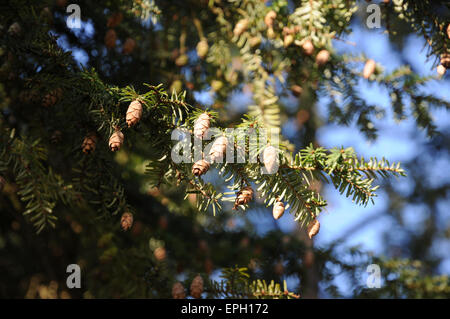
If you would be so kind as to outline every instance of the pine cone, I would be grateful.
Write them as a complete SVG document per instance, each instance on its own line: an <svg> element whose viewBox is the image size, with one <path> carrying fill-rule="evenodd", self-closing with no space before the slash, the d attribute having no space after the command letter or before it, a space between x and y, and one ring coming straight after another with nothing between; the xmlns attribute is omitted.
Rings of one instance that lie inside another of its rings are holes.
<svg viewBox="0 0 450 319"><path fill-rule="evenodd" d="M204 38L199 42L198 43L196 47L197 53L198 57L202 59L207 55L209 48L207 40Z"/></svg>
<svg viewBox="0 0 450 319"><path fill-rule="evenodd" d="M264 19L265 24L270 28L273 27L274 20L275 20L277 15L275 11L271 10L266 15Z"/></svg>
<svg viewBox="0 0 450 319"><path fill-rule="evenodd" d="M284 47L287 47L291 45L294 41L294 36L291 34L287 34L286 36L285 34L284 41Z"/></svg>
<svg viewBox="0 0 450 319"><path fill-rule="evenodd" d="M366 79L367 79L374 73L376 65L375 61L372 59L368 59L364 67L363 73L363 77Z"/></svg>
<svg viewBox="0 0 450 319"><path fill-rule="evenodd" d="M276 35L274 30L271 26L269 29L268 27L267 34L267 38L270 39L274 39Z"/></svg>
<svg viewBox="0 0 450 319"><path fill-rule="evenodd" d="M316 62L318 66L322 66L328 62L330 58L330 55L329 51L325 50L320 50L316 57Z"/></svg>
<svg viewBox="0 0 450 319"><path fill-rule="evenodd" d="M275 147L271 146L268 146L264 149L263 154L263 162L265 167L267 171L267 173L272 174L276 172L278 168L278 151Z"/></svg>
<svg viewBox="0 0 450 319"><path fill-rule="evenodd" d="M240 36L248 27L248 23L250 22L246 19L242 19L238 21L238 22L235 26L234 30L233 31L234 36Z"/></svg>
<svg viewBox="0 0 450 319"><path fill-rule="evenodd" d="M278 201L274 204L273 209L273 216L275 220L277 220L283 216L285 210L285 206L283 202L279 201Z"/></svg>
<svg viewBox="0 0 450 319"><path fill-rule="evenodd" d="M249 186L245 186L247 187L242 188L237 194L235 202L233 209L237 209L239 207L238 206L247 204L252 200L253 196L253 189Z"/></svg>
<svg viewBox="0 0 450 319"><path fill-rule="evenodd" d="M194 164L192 168L192 172L194 176L200 176L204 174L209 170L210 164L206 161L202 159L194 163Z"/></svg>
<svg viewBox="0 0 450 319"><path fill-rule="evenodd" d="M120 223L123 230L126 231L130 229L132 227L133 223L133 216L131 213L127 212L126 212L121 216L121 219Z"/></svg>
<svg viewBox="0 0 450 319"><path fill-rule="evenodd" d="M133 52L136 46L136 42L135 40L131 38L127 38L123 45L123 46L122 50L123 54L127 55Z"/></svg>
<svg viewBox="0 0 450 319"><path fill-rule="evenodd" d="M128 127L132 127L133 126L139 122L142 116L143 111L142 104L137 100L133 100L130 104L127 110L126 116L126 120Z"/></svg>
<svg viewBox="0 0 450 319"><path fill-rule="evenodd" d="M223 159L225 155L228 140L225 136L221 136L215 140L210 150L210 151L209 155L211 159L211 163L216 161L217 160L223 160Z"/></svg>
<svg viewBox="0 0 450 319"><path fill-rule="evenodd" d="M259 36L255 36L251 38L250 38L249 42L251 47L253 48L254 47L259 46L261 42L261 38Z"/></svg>
<svg viewBox="0 0 450 319"><path fill-rule="evenodd" d="M440 64L444 66L447 70L448 69L450 68L450 54L448 53L443 53L445 54L441 54L440 60Z"/></svg>
<svg viewBox="0 0 450 319"><path fill-rule="evenodd" d="M312 220L308 226L307 230L309 238L311 238L315 236L319 232L320 228L320 224L318 220L316 219Z"/></svg>
<svg viewBox="0 0 450 319"><path fill-rule="evenodd" d="M81 147L83 152L83 153L88 154L94 151L95 151L96 145L98 138L95 132L89 132L84 139Z"/></svg>
<svg viewBox="0 0 450 319"><path fill-rule="evenodd" d="M185 290L183 286L180 282L178 282L174 284L172 288L172 293L173 299L185 299L186 297Z"/></svg>
<svg viewBox="0 0 450 319"><path fill-rule="evenodd" d="M201 276L199 275L197 275L193 280L190 287L190 292L191 296L197 299L200 299L203 292L203 280Z"/></svg>
<svg viewBox="0 0 450 319"><path fill-rule="evenodd" d="M303 90L301 86L297 85L293 85L291 88L291 92L292 92L294 96L298 97L302 94Z"/></svg>
<svg viewBox="0 0 450 319"><path fill-rule="evenodd" d="M159 247L154 250L154 255L157 260L160 261L164 260L166 257L166 251L164 247Z"/></svg>
<svg viewBox="0 0 450 319"><path fill-rule="evenodd" d="M123 143L124 139L124 135L121 131L117 130L111 135L111 136L109 140L109 146L111 150L112 151L114 152L119 150L121 147Z"/></svg>
<svg viewBox="0 0 450 319"><path fill-rule="evenodd" d="M195 120L194 125L194 136L197 138L202 139L206 131L209 129L210 125L210 117L207 112L203 113Z"/></svg>
<svg viewBox="0 0 450 319"><path fill-rule="evenodd" d="M109 49L114 48L116 45L117 35L114 29L109 29L106 33L104 40L105 46Z"/></svg>
<svg viewBox="0 0 450 319"><path fill-rule="evenodd" d="M185 66L189 61L189 57L185 54L180 55L175 61L175 64L180 67Z"/></svg>
<svg viewBox="0 0 450 319"><path fill-rule="evenodd" d="M58 89L53 90L44 96L42 100L42 106L46 107L50 107L56 104L61 97L62 95L62 89L60 88L56 88Z"/></svg>
<svg viewBox="0 0 450 319"><path fill-rule="evenodd" d="M437 72L439 76L443 76L446 72L446 68L442 65L439 65L437 68Z"/></svg>
<svg viewBox="0 0 450 319"><path fill-rule="evenodd" d="M6 181L1 175L0 177L0 192L2 192L4 188L5 184L6 186Z"/></svg>
<svg viewBox="0 0 450 319"><path fill-rule="evenodd" d="M305 54L309 56L313 54L314 50L314 46L311 40L308 39L302 44L302 48Z"/></svg>
<svg viewBox="0 0 450 319"><path fill-rule="evenodd" d="M12 23L8 29L8 33L15 36L19 35L21 32L21 27L19 23L18 22L14 22L13 25Z"/></svg>

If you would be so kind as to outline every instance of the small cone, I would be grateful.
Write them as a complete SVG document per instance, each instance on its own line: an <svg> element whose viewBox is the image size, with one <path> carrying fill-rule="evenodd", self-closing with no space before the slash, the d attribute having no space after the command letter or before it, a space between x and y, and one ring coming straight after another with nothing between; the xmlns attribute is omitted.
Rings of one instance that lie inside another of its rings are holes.
<svg viewBox="0 0 450 319"><path fill-rule="evenodd" d="M164 247L159 247L154 250L154 255L157 260L160 261L164 260L166 257L166 251Z"/></svg>
<svg viewBox="0 0 450 319"><path fill-rule="evenodd" d="M330 55L329 51L325 50L320 50L316 57L316 62L318 66L322 66L326 64L329 60L330 59Z"/></svg>
<svg viewBox="0 0 450 319"><path fill-rule="evenodd" d="M98 138L95 132L89 132L84 139L81 147L83 152L83 153L88 154L92 153L95 149Z"/></svg>
<svg viewBox="0 0 450 319"><path fill-rule="evenodd" d="M54 90L45 95L42 100L42 106L47 107L47 108L52 106L56 104L61 97L62 95L62 89L60 88L58 88Z"/></svg>
<svg viewBox="0 0 450 319"><path fill-rule="evenodd" d="M201 59L205 58L208 52L209 48L207 40L204 38L198 43L196 47L197 53L197 54Z"/></svg>
<svg viewBox="0 0 450 319"><path fill-rule="evenodd" d="M440 64L444 66L446 69L450 68L450 54L446 53L445 53L441 55L440 60Z"/></svg>
<svg viewBox="0 0 450 319"><path fill-rule="evenodd" d="M320 224L318 220L316 219L314 219L308 226L307 230L309 238L311 238L315 236L319 232L320 228Z"/></svg>
<svg viewBox="0 0 450 319"><path fill-rule="evenodd" d="M189 61L189 57L185 54L180 55L175 61L175 64L180 67L185 66Z"/></svg>
<svg viewBox="0 0 450 319"><path fill-rule="evenodd" d="M268 27L267 34L267 38L272 39L274 39L276 35L274 30L271 26L269 29Z"/></svg>
<svg viewBox="0 0 450 319"><path fill-rule="evenodd" d="M283 216L285 210L285 206L283 202L279 201L278 201L274 204L273 209L273 217L276 221L277 220Z"/></svg>
<svg viewBox="0 0 450 319"><path fill-rule="evenodd" d="M245 186L247 187L242 188L237 194L234 206L233 208L234 210L238 208L238 206L247 204L252 200L253 196L253 189L249 186Z"/></svg>
<svg viewBox="0 0 450 319"><path fill-rule="evenodd" d="M115 47L116 45L117 35L114 29L109 29L106 33L104 40L105 46L109 49L111 49Z"/></svg>
<svg viewBox="0 0 450 319"><path fill-rule="evenodd" d="M233 31L234 36L240 36L248 27L248 23L250 22L246 19L242 19L238 21L238 22L235 26L234 30Z"/></svg>
<svg viewBox="0 0 450 319"><path fill-rule="evenodd" d="M21 27L19 23L18 22L14 22L8 29L8 33L15 36L19 35L21 32Z"/></svg>
<svg viewBox="0 0 450 319"><path fill-rule="evenodd" d="M120 223L123 230L126 231L130 229L132 227L133 223L133 216L131 213L127 212L126 212L121 216L121 219Z"/></svg>
<svg viewBox="0 0 450 319"><path fill-rule="evenodd" d="M127 55L133 52L136 46L136 42L135 40L131 38L127 38L124 44L123 43L122 53L126 55Z"/></svg>
<svg viewBox="0 0 450 319"><path fill-rule="evenodd" d="M294 36L291 34L287 34L286 36L285 34L284 41L284 47L289 47L294 41Z"/></svg>
<svg viewBox="0 0 450 319"><path fill-rule="evenodd" d="M264 149L263 154L263 162L266 169L267 173L271 174L275 173L278 169L278 151L275 147L271 146L269 146Z"/></svg>
<svg viewBox="0 0 450 319"><path fill-rule="evenodd" d="M215 140L210 150L209 157L210 155L211 162L210 160L211 163L216 161L217 160L223 160L226 151L226 147L228 142L228 140L225 136L221 136Z"/></svg>
<svg viewBox="0 0 450 319"><path fill-rule="evenodd" d="M364 67L363 73L363 77L366 79L367 79L374 73L376 65L376 62L372 59L368 59Z"/></svg>
<svg viewBox="0 0 450 319"><path fill-rule="evenodd" d="M131 127L137 124L140 120L142 116L143 111L142 104L137 100L135 100L130 103L126 115L126 120L128 127Z"/></svg>
<svg viewBox="0 0 450 319"><path fill-rule="evenodd" d="M271 10L266 15L264 19L266 26L270 28L273 27L274 20L275 20L277 15L275 11Z"/></svg>
<svg viewBox="0 0 450 319"><path fill-rule="evenodd" d="M190 287L190 292L191 296L197 299L200 299L203 292L203 280L201 276L199 275L197 275L193 280Z"/></svg>
<svg viewBox="0 0 450 319"><path fill-rule="evenodd" d="M302 44L302 48L305 54L309 56L313 54L314 50L314 46L311 40L308 39Z"/></svg>
<svg viewBox="0 0 450 319"><path fill-rule="evenodd" d="M123 143L124 139L124 135L121 131L117 130L111 135L111 136L109 140L109 146L111 150L112 151L114 152L119 150L121 147Z"/></svg>
<svg viewBox="0 0 450 319"><path fill-rule="evenodd" d="M173 299L185 299L186 297L185 290L183 286L180 282L178 282L174 284L172 288L172 293Z"/></svg>
<svg viewBox="0 0 450 319"><path fill-rule="evenodd" d="M443 76L446 72L446 68L442 65L439 65L437 68L437 72L439 76Z"/></svg>
<svg viewBox="0 0 450 319"><path fill-rule="evenodd" d="M194 164L192 168L192 172L194 176L200 176L204 174L209 170L210 164L206 161L202 159L194 163Z"/></svg>
<svg viewBox="0 0 450 319"><path fill-rule="evenodd" d="M293 85L291 88L291 90L292 94L296 97L298 97L302 94L303 90L301 86L297 85Z"/></svg>
<svg viewBox="0 0 450 319"><path fill-rule="evenodd" d="M209 114L205 112L206 113L203 113L198 117L194 123L194 136L197 138L202 139L206 131L209 129L210 125L210 118Z"/></svg>
<svg viewBox="0 0 450 319"><path fill-rule="evenodd" d="M261 38L259 36L255 36L251 38L250 38L249 42L251 47L253 48L254 47L259 46L261 42Z"/></svg>

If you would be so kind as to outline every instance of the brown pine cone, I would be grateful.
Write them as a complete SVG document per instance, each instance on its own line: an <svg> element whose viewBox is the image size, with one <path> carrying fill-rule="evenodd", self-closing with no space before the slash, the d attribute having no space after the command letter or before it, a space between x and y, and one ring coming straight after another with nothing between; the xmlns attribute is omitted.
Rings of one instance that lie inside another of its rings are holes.
<svg viewBox="0 0 450 319"><path fill-rule="evenodd" d="M210 164L206 161L202 159L194 163L194 164L192 168L192 172L194 176L200 176L204 174L209 170Z"/></svg>
<svg viewBox="0 0 450 319"><path fill-rule="evenodd" d="M303 90L301 86L297 85L293 85L292 87L291 85L291 90L292 94L296 97L298 97L302 94Z"/></svg>
<svg viewBox="0 0 450 319"><path fill-rule="evenodd" d="M376 65L376 62L372 59L368 59L364 67L363 73L363 77L366 79L367 79L374 73Z"/></svg>
<svg viewBox="0 0 450 319"><path fill-rule="evenodd" d="M315 236L319 232L320 228L320 224L318 220L316 219L312 220L308 226L307 230L309 238L311 238Z"/></svg>
<svg viewBox="0 0 450 319"><path fill-rule="evenodd" d="M137 100L133 100L130 104L127 110L126 116L126 120L128 127L132 127L133 126L139 122L142 116L143 111L142 104Z"/></svg>
<svg viewBox="0 0 450 319"><path fill-rule="evenodd" d="M450 54L448 53L443 53L445 54L441 54L440 60L440 64L444 66L447 70L448 69L450 68Z"/></svg>
<svg viewBox="0 0 450 319"><path fill-rule="evenodd" d="M198 57L202 59L207 55L209 48L208 43L206 38L202 38L200 42L199 41L196 47L197 53Z"/></svg>
<svg viewBox="0 0 450 319"><path fill-rule="evenodd" d="M42 100L42 106L46 107L50 107L56 104L61 97L63 92L61 88L56 88L58 89L53 90L44 96Z"/></svg>
<svg viewBox="0 0 450 319"><path fill-rule="evenodd" d="M185 66L189 61L189 57L185 54L180 55L175 61L175 64L180 67Z"/></svg>
<svg viewBox="0 0 450 319"><path fill-rule="evenodd" d="M322 66L326 64L329 60L330 59L330 55L329 51L325 50L320 50L316 57L316 63L318 66Z"/></svg>
<svg viewBox="0 0 450 319"><path fill-rule="evenodd" d="M224 158L228 141L228 140L225 136L221 136L215 140L210 150L209 155L211 160L210 163L211 163L217 160L221 160L221 163Z"/></svg>
<svg viewBox="0 0 450 319"><path fill-rule="evenodd" d="M270 28L273 27L274 20L275 20L277 15L275 11L271 10L266 15L264 19L266 26Z"/></svg>
<svg viewBox="0 0 450 319"><path fill-rule="evenodd" d="M2 192L5 185L6 185L6 181L1 175L0 178L0 192Z"/></svg>
<svg viewBox="0 0 450 319"><path fill-rule="evenodd" d="M247 187L243 187L237 194L235 202L233 209L237 209L239 207L238 206L247 204L252 200L253 196L253 189L249 186L245 186Z"/></svg>
<svg viewBox="0 0 450 319"><path fill-rule="evenodd" d="M109 49L114 48L116 45L117 35L114 29L109 29L106 33L104 40L105 46Z"/></svg>
<svg viewBox="0 0 450 319"><path fill-rule="evenodd" d="M172 288L172 293L173 299L185 299L186 297L185 290L183 286L180 282L178 282L174 284Z"/></svg>
<svg viewBox="0 0 450 319"><path fill-rule="evenodd" d="M442 65L439 65L437 68L437 72L439 76L443 76L446 72L446 68Z"/></svg>
<svg viewBox="0 0 450 319"><path fill-rule="evenodd" d="M121 131L117 130L111 135L111 136L109 140L109 146L111 150L112 151L114 152L119 150L121 147L123 143L124 139L124 135Z"/></svg>
<svg viewBox="0 0 450 319"><path fill-rule="evenodd" d="M121 219L120 223L123 230L126 231L130 229L132 227L133 223L133 216L131 213L127 212L126 212L121 216Z"/></svg>
<svg viewBox="0 0 450 319"><path fill-rule="evenodd" d="M284 46L285 48L290 46L294 41L294 36L292 34L288 34L284 36Z"/></svg>
<svg viewBox="0 0 450 319"><path fill-rule="evenodd" d="M278 151L275 147L271 146L268 146L264 149L263 154L263 162L268 174L274 174L278 169Z"/></svg>
<svg viewBox="0 0 450 319"><path fill-rule="evenodd" d="M133 52L136 46L136 42L135 40L131 38L127 38L124 43L123 45L122 52L123 54L127 55Z"/></svg>
<svg viewBox="0 0 450 319"><path fill-rule="evenodd" d="M94 132L89 132L84 139L81 147L84 154L89 154L94 151L95 151L96 145L98 138L96 133Z"/></svg>
<svg viewBox="0 0 450 319"><path fill-rule="evenodd" d="M234 36L239 36L248 28L248 24L250 22L246 19L242 19L238 21L238 22L235 26L233 32Z"/></svg>
<svg viewBox="0 0 450 319"><path fill-rule="evenodd" d="M159 247L154 250L154 255L157 260L160 261L164 260L166 257L166 251L164 247Z"/></svg>
<svg viewBox="0 0 450 319"><path fill-rule="evenodd" d="M195 137L200 139L204 136L205 132L209 129L210 125L210 117L207 112L203 113L198 117L194 123L194 135Z"/></svg>
<svg viewBox="0 0 450 319"><path fill-rule="evenodd" d="M191 296L197 299L200 299L203 292L203 280L201 276L199 275L197 275L193 280L190 287L190 292Z"/></svg>
<svg viewBox="0 0 450 319"><path fill-rule="evenodd" d="M278 201L274 204L273 209L273 216L275 220L277 220L283 216L285 210L285 206L283 202L279 201Z"/></svg>
<svg viewBox="0 0 450 319"><path fill-rule="evenodd" d="M314 50L314 46L311 40L308 39L302 44L302 48L305 54L309 56L313 54Z"/></svg>

